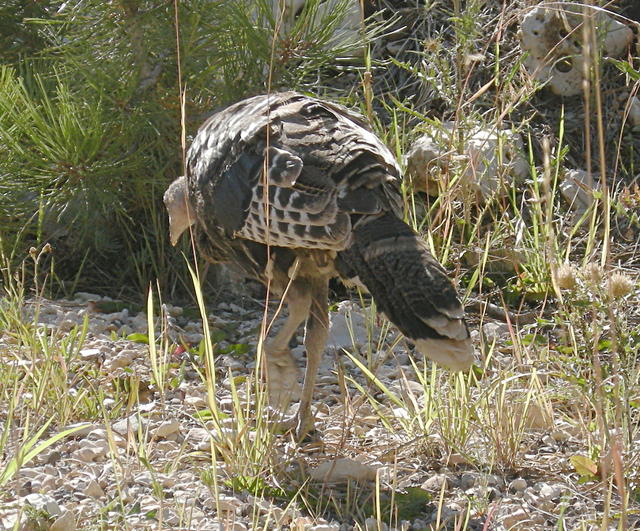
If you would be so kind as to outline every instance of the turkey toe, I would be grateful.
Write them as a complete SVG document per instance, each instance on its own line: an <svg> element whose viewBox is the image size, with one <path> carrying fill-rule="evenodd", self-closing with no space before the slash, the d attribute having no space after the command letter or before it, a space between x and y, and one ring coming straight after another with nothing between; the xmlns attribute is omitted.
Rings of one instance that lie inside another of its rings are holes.
<svg viewBox="0 0 640 531"><path fill-rule="evenodd" d="M301 387L298 381L300 371L292 355L288 350L276 352L269 352L266 348L266 374L270 405L285 413L291 401L300 399L300 395Z"/></svg>

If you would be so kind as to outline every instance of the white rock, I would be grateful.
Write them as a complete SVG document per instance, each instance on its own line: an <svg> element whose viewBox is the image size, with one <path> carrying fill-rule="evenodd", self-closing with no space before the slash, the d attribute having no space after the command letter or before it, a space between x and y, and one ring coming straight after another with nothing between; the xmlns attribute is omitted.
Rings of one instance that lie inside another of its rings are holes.
<svg viewBox="0 0 640 531"><path fill-rule="evenodd" d="M415 141L405 156L407 172L413 179L414 190L437 196L438 182L442 175L450 173L450 169L461 174L466 188L473 190L485 200L509 188L513 180L522 180L528 175L529 165L524 153L524 146L521 136L509 129L500 130L482 129L479 125L464 131L465 143L460 154L454 148L458 142L459 125L453 122L445 122L439 125L430 126L427 132Z"/></svg>
<svg viewBox="0 0 640 531"><path fill-rule="evenodd" d="M201 396L192 395L194 396L188 396L183 400L184 404L191 406L197 409L201 408L206 407L207 403L206 399Z"/></svg>
<svg viewBox="0 0 640 531"><path fill-rule="evenodd" d="M583 33L581 27L583 20L582 5L572 6L568 3L564 3L561 12L556 6L548 7L539 6L532 9L523 17L519 33L522 48L527 54L524 60L524 65L532 77L547 84L554 93L564 96L572 96L582 94L582 79L585 59L582 53L582 46ZM605 36L599 41L605 54L614 57L622 55L633 39L633 31L627 26L610 17L602 10L598 10L594 17L597 34Z"/></svg>
<svg viewBox="0 0 640 531"><path fill-rule="evenodd" d="M102 316L105 320L110 322L119 321L126 321L129 317L129 312L126 308L118 312L109 313Z"/></svg>
<svg viewBox="0 0 640 531"><path fill-rule="evenodd" d="M490 343L496 341L500 340L502 338L508 338L510 333L509 330L509 326L505 323L488 322L483 325L482 329L483 333L486 338Z"/></svg>
<svg viewBox="0 0 640 531"><path fill-rule="evenodd" d="M454 518L462 513L463 509L461 505L457 503L453 502L448 502L443 506L441 516L445 521ZM432 515L432 522L438 519L437 513Z"/></svg>
<svg viewBox="0 0 640 531"><path fill-rule="evenodd" d="M156 447L156 451L162 454L166 457L170 457L174 452L178 452L181 446L177 442L169 440L162 440L157 442Z"/></svg>
<svg viewBox="0 0 640 531"><path fill-rule="evenodd" d="M461 476L460 483L462 490L466 490L475 486L481 482L481 474L474 472L466 472Z"/></svg>
<svg viewBox="0 0 640 531"><path fill-rule="evenodd" d="M388 525L384 522L378 520L372 517L365 519L365 527L366 531L388 531Z"/></svg>
<svg viewBox="0 0 640 531"><path fill-rule="evenodd" d="M134 330L139 333L146 333L148 326L147 317L145 313L139 312L138 314L128 321L128 325Z"/></svg>
<svg viewBox="0 0 640 531"><path fill-rule="evenodd" d="M108 434L105 428L101 427L97 427L96 425L93 425L93 429L88 433L86 433L86 439L93 441L106 441L108 437Z"/></svg>
<svg viewBox="0 0 640 531"><path fill-rule="evenodd" d="M509 489L513 491L520 492L524 491L527 487L527 482L525 479L521 478L516 478L509 483Z"/></svg>
<svg viewBox="0 0 640 531"><path fill-rule="evenodd" d="M85 361L92 361L98 359L101 355L101 350L98 348L84 348L79 351L80 358Z"/></svg>
<svg viewBox="0 0 640 531"><path fill-rule="evenodd" d="M444 485L446 490L449 480L446 475L442 474L437 474L432 476L422 483L421 488L428 491L440 491Z"/></svg>
<svg viewBox="0 0 640 531"><path fill-rule="evenodd" d="M40 491L43 493L49 492L56 489L58 486L58 479L56 476L48 474L42 474L40 477Z"/></svg>
<svg viewBox="0 0 640 531"><path fill-rule="evenodd" d="M305 358L306 350L306 349L302 343L291 349L291 353L294 358L297 361L301 361Z"/></svg>
<svg viewBox="0 0 640 531"><path fill-rule="evenodd" d="M593 193L597 187L596 180L585 171L578 169L566 171L563 181L560 184L560 191L563 197L577 216L581 216L592 206L594 199Z"/></svg>
<svg viewBox="0 0 640 531"><path fill-rule="evenodd" d="M141 472L134 476L135 483L147 486L152 486L153 479L150 472L146 470ZM152 497L144 503L155 503L155 501Z"/></svg>
<svg viewBox="0 0 640 531"><path fill-rule="evenodd" d="M630 121L633 126L640 126L640 99L636 96L634 96L631 101L629 105L629 113L628 117Z"/></svg>
<svg viewBox="0 0 640 531"><path fill-rule="evenodd" d="M105 493L98 483L95 479L91 479L85 487L83 492L86 496L97 499L105 497Z"/></svg>
<svg viewBox="0 0 640 531"><path fill-rule="evenodd" d="M561 486L557 485L544 484L539 491L540 497L551 500L558 498L561 496L563 490Z"/></svg>
<svg viewBox="0 0 640 531"><path fill-rule="evenodd" d="M330 327L327 345L339 351L342 349L350 350L357 349L368 343L369 337L366 324L366 320L361 309L354 304L349 303L347 304L341 303L338 307L338 312L332 312L330 316Z"/></svg>
<svg viewBox="0 0 640 531"><path fill-rule="evenodd" d="M86 292L77 292L74 296L74 300L82 303L91 302L96 302L101 300L103 298L99 295Z"/></svg>
<svg viewBox="0 0 640 531"><path fill-rule="evenodd" d="M416 139L404 156L404 160L409 175L420 178L425 177L438 170L447 164L447 159L453 152L450 145L447 144L435 135L431 134L425 134ZM423 189L423 183L415 183L419 189L427 190Z"/></svg>
<svg viewBox="0 0 640 531"><path fill-rule="evenodd" d="M230 311L234 312L240 315L244 315L248 313L249 313L249 311L236 304L230 302L229 307Z"/></svg>
<svg viewBox="0 0 640 531"><path fill-rule="evenodd" d="M140 424L140 420L138 415L134 414L129 417L115 422L112 426L112 429L119 434L123 436L127 436L127 431L129 430L135 434L138 430ZM145 423L143 420L143 426Z"/></svg>
<svg viewBox="0 0 640 531"><path fill-rule="evenodd" d="M72 329L78 325L76 321L75 320L67 319L63 319L63 320L59 322L57 326L61 330L59 331L68 332L72 330Z"/></svg>
<svg viewBox="0 0 640 531"><path fill-rule="evenodd" d="M211 442L211 433L207 430L203 428L191 428L187 434L186 438L186 442L192 446L199 450L206 451L210 449Z"/></svg>
<svg viewBox="0 0 640 531"><path fill-rule="evenodd" d="M225 496L223 495L218 498L217 504L214 499L213 507L219 508L220 511L225 512L229 512L236 513L240 511L244 505L246 505L243 501L231 496Z"/></svg>
<svg viewBox="0 0 640 531"><path fill-rule="evenodd" d="M531 506L538 506L540 502L541 498L535 491L534 487L529 487L524 490L523 497Z"/></svg>
<svg viewBox="0 0 640 531"><path fill-rule="evenodd" d="M447 464L455 466L465 465L469 465L471 463L470 458L462 454L454 452L449 456L447 460Z"/></svg>
<svg viewBox="0 0 640 531"><path fill-rule="evenodd" d="M10 512L5 512L2 514L0 514L0 531L12 531L16 529L22 530L27 528L27 521L28 517L24 511L20 511L17 509Z"/></svg>
<svg viewBox="0 0 640 531"><path fill-rule="evenodd" d="M313 479L330 482L338 482L350 479L358 481L370 481L375 480L378 467L361 463L349 458L341 458L333 461L327 461L322 463L310 471L310 475Z"/></svg>
<svg viewBox="0 0 640 531"><path fill-rule="evenodd" d="M51 496L37 493L26 495L24 499L26 503L39 510L45 511L49 516L57 517L62 514L62 509L55 499Z"/></svg>
<svg viewBox="0 0 640 531"><path fill-rule="evenodd" d="M520 135L508 129L496 132L491 130L480 130L474 133L469 137L465 150L468 161L464 175L470 185L485 199L491 198L503 188L510 186L512 180L507 178L522 179L527 176L529 169L528 163L524 155L524 146Z"/></svg>
<svg viewBox="0 0 640 531"><path fill-rule="evenodd" d="M411 415L407 409L403 407L393 408L392 412L395 417L395 418L402 419L410 419Z"/></svg>
<svg viewBox="0 0 640 531"><path fill-rule="evenodd" d="M97 458L98 454L94 448L89 446L82 446L72 453L72 457L83 462L87 463L92 462Z"/></svg>
<svg viewBox="0 0 640 531"><path fill-rule="evenodd" d="M93 442L89 447L94 451L96 460L100 460L108 455L110 449L109 444L107 440L98 440Z"/></svg>
<svg viewBox="0 0 640 531"><path fill-rule="evenodd" d="M132 362L138 355L137 351L129 349L127 349L119 352L116 356L109 359L105 362L104 367L109 370L112 370L129 366Z"/></svg>
<svg viewBox="0 0 640 531"><path fill-rule="evenodd" d="M243 369L245 365L243 361L235 357L228 355L224 355L217 358L217 363L219 363L219 366L232 369Z"/></svg>
<svg viewBox="0 0 640 531"><path fill-rule="evenodd" d="M39 469L30 467L26 467L18 471L18 477L23 478L28 478L32 479L38 476L39 474Z"/></svg>
<svg viewBox="0 0 640 531"><path fill-rule="evenodd" d="M177 528L181 520L177 513L173 510L167 507L161 509L162 513L162 519L165 524L171 528Z"/></svg>
<svg viewBox="0 0 640 531"><path fill-rule="evenodd" d="M199 344L202 339L204 339L204 335L200 333L188 333L183 335L183 338L186 343L193 344Z"/></svg>
<svg viewBox="0 0 640 531"><path fill-rule="evenodd" d="M123 324L125 325L120 326L117 331L117 335L123 337L129 336L130 334L134 333L134 330L127 324Z"/></svg>
<svg viewBox="0 0 640 531"><path fill-rule="evenodd" d="M311 529L313 525L313 519L307 516L298 516L292 519L291 525L291 529L297 531L305 531Z"/></svg>
<svg viewBox="0 0 640 531"><path fill-rule="evenodd" d="M183 313L183 308L166 303L163 306L164 311L171 316L176 317L180 317Z"/></svg>

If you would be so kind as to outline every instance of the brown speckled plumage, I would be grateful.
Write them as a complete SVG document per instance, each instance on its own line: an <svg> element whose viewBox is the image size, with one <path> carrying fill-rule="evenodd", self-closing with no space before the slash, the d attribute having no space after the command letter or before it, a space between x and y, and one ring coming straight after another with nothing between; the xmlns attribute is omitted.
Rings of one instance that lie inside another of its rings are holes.
<svg viewBox="0 0 640 531"><path fill-rule="evenodd" d="M400 170L392 154L371 131L362 118L344 107L292 92L252 97L211 116L202 126L193 141L187 157L187 175L176 180L164 196L170 216L172 241L193 224L200 251L212 262L233 262L247 274L264 282L269 278L273 292L286 293L290 316L284 327L266 348L272 395L291 388L291 382L276 381L291 378L288 342L299 325L307 319L306 344L308 363L296 427L300 437L308 429L315 374L327 337L327 282L333 276L368 289L382 312L427 356L454 370L468 369L473 360L473 351L460 302L448 277L418 236L401 220Z"/></svg>

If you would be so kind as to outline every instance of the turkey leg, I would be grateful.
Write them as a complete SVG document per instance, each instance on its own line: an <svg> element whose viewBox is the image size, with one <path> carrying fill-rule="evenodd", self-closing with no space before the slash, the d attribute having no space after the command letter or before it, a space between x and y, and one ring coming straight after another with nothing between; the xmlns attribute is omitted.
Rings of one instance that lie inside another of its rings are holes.
<svg viewBox="0 0 640 531"><path fill-rule="evenodd" d="M292 399L298 398L300 390L297 380L299 372L298 368L289 348L289 343L301 324L307 319L311 308L312 296L310 290L305 288L304 284L297 278L291 285L286 296L289 315L282 327L273 339L265 345L265 353L269 396L271 405L285 411Z"/></svg>
<svg viewBox="0 0 640 531"><path fill-rule="evenodd" d="M307 433L313 429L313 418L311 407L316 379L328 336L329 321L328 310L328 281L324 278L316 278L309 281L311 290L311 305L309 317L307 321L305 337L305 345L307 356L307 361L301 399L297 415L297 421L295 429L296 440L302 440Z"/></svg>

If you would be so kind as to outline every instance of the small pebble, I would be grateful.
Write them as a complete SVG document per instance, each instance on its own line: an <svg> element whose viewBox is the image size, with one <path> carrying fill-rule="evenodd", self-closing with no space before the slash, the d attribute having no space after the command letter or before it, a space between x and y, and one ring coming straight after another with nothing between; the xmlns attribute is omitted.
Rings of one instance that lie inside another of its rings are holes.
<svg viewBox="0 0 640 531"><path fill-rule="evenodd" d="M36 493L25 496L24 501L36 509L45 511L48 515L56 517L60 516L62 513L62 509L56 500L52 496Z"/></svg>
<svg viewBox="0 0 640 531"><path fill-rule="evenodd" d="M443 474L438 474L433 476L432 476L422 483L421 488L428 491L441 491L444 484L446 489L448 485L448 478Z"/></svg>
<svg viewBox="0 0 640 531"><path fill-rule="evenodd" d="M168 420L161 423L158 427L153 430L153 436L159 438L164 438L171 434L179 431L180 427L180 422L177 420Z"/></svg>
<svg viewBox="0 0 640 531"><path fill-rule="evenodd" d="M51 525L49 528L49 531L75 531L77 527L76 526L76 522L73 513L70 511L64 511L62 515L57 518Z"/></svg>
<svg viewBox="0 0 640 531"><path fill-rule="evenodd" d="M528 485L526 480L522 478L516 478L509 483L509 489L512 491L520 492L525 490L526 489Z"/></svg>
<svg viewBox="0 0 640 531"><path fill-rule="evenodd" d="M462 475L460 482L460 485L463 490L466 490L475 486L479 479L479 474L472 472L467 472Z"/></svg>
<svg viewBox="0 0 640 531"><path fill-rule="evenodd" d="M86 486L83 491L86 496L93 498L101 498L105 497L105 493L96 480L92 478Z"/></svg>
<svg viewBox="0 0 640 531"><path fill-rule="evenodd" d="M79 354L81 359L85 361L92 361L97 359L101 356L101 352L99 348L87 348L80 350Z"/></svg>
<svg viewBox="0 0 640 531"><path fill-rule="evenodd" d="M540 489L539 493L541 497L550 500L555 499L560 497L562 493L562 489L558 486L554 485L544 484Z"/></svg>
<svg viewBox="0 0 640 531"><path fill-rule="evenodd" d="M94 448L89 446L85 446L78 449L71 454L74 458L87 463L94 461L98 454Z"/></svg>

